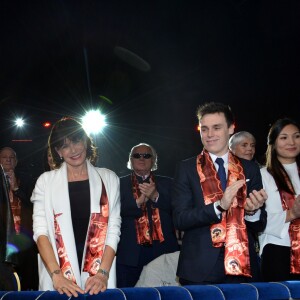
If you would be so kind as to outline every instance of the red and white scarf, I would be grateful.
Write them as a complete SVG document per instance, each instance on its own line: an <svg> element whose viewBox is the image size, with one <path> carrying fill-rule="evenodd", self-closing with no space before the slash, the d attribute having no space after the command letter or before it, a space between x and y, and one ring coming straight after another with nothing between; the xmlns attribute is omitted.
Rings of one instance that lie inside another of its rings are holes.
<svg viewBox="0 0 300 300"><path fill-rule="evenodd" d="M225 255L224 259L225 271L227 275L241 275L251 277L251 273L247 231L244 219L244 205L246 201L246 183L238 192L229 210L222 213L222 220L220 223L211 225L210 227L212 242L214 247L220 247L225 246ZM213 203L222 198L223 193L220 180L213 162L209 154L205 149L197 158L197 168L204 197L204 201L206 205ZM239 159L229 152L228 161L228 180L227 185L231 185L234 182L241 179L245 180L243 168Z"/></svg>
<svg viewBox="0 0 300 300"><path fill-rule="evenodd" d="M300 274L300 219L296 219L292 221L291 220L289 227L289 234L291 242L291 247L290 268L290 272L293 274ZM279 193L281 198L282 206L283 210L287 210L291 209L293 205L296 198L295 193L293 194L287 192L280 189L279 188ZM291 190L294 191L294 189L290 182L291 181L286 180ZM299 176L300 174L300 170L298 170Z"/></svg>
<svg viewBox="0 0 300 300"><path fill-rule="evenodd" d="M99 269L105 246L105 242L108 224L109 214L109 203L107 194L105 186L102 180L102 191L99 203L100 207L101 205L100 213L92 213L90 218L87 241L85 246L86 250L85 254L83 271L88 272L91 276L96 274ZM59 258L60 268L64 276L75 283L76 281L68 255L66 251L61 232L57 219L62 213L58 214L54 214L54 221L55 231L56 245Z"/></svg>
<svg viewBox="0 0 300 300"><path fill-rule="evenodd" d="M10 189L9 192L10 203L13 216L14 225L16 233L16 234L20 234L21 228L21 207L22 203L20 198ZM20 186L20 181L21 180L17 179L17 185Z"/></svg>
<svg viewBox="0 0 300 300"><path fill-rule="evenodd" d="M158 240L163 243L164 239L162 230L160 218L159 209L152 204L151 203L152 226L152 236L150 230L150 225L148 216L148 212L146 203L143 203L140 207L142 211L142 216L135 219L135 223L137 238L137 243L143 245L151 245L153 240ZM133 171L131 177L133 196L136 201L141 195L139 188L139 183L136 175ZM155 182L155 179L153 173L150 173L150 177L153 182Z"/></svg>

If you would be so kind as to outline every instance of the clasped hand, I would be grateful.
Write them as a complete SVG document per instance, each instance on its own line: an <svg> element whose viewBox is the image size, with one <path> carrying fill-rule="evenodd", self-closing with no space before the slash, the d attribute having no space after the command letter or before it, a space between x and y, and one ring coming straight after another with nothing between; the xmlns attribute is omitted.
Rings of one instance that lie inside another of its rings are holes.
<svg viewBox="0 0 300 300"><path fill-rule="evenodd" d="M145 182L141 184L139 184L139 187L141 194L145 196L145 198L153 200L157 194L157 192L155 182L154 183L150 177L150 182L148 183Z"/></svg>
<svg viewBox="0 0 300 300"><path fill-rule="evenodd" d="M262 207L264 203L267 199L268 198L267 194L264 189L262 189L258 191L254 190L250 193L249 192L249 197L246 198L246 202L244 207L245 211L252 212L257 210Z"/></svg>
<svg viewBox="0 0 300 300"><path fill-rule="evenodd" d="M263 188L262 189L258 191L254 190L250 193L249 192L249 197L246 198L246 202L244 208L247 211L251 212L256 210L263 206L264 203L267 199L267 195ZM238 191L245 183L245 181L243 180L238 180L230 185L226 188L223 194L223 198L221 200L221 206L226 210L228 210L234 201Z"/></svg>
<svg viewBox="0 0 300 300"><path fill-rule="evenodd" d="M6 173L9 178L10 187L13 191L16 187L17 189L17 182L16 177L14 171L15 170L10 169L12 170L10 170L7 172Z"/></svg>

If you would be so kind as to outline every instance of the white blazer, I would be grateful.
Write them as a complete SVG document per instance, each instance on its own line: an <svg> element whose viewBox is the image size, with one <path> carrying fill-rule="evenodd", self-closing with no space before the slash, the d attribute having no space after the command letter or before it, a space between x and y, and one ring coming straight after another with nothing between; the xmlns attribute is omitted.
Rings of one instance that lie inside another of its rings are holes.
<svg viewBox="0 0 300 300"><path fill-rule="evenodd" d="M82 272L83 265L79 267L71 217L71 212L68 188L67 169L66 163L63 163L59 169L43 173L38 179L31 197L31 200L34 206L33 211L33 225L34 239L36 242L40 235L47 235L52 246L58 263L59 263L55 240L54 217L54 212L57 214L62 213L57 218L68 257L78 285L83 289L86 281L89 275L87 272ZM90 203L91 213L100 213L100 207L99 203L102 190L101 180L103 180L109 200L109 216L107 233L105 245L108 245L116 251L120 236L121 217L120 216L120 200L119 177L112 171L107 169L94 167L88 160L87 165L90 189ZM45 266L42 261L41 257L38 257L39 269L39 290L54 290L52 280ZM112 288L116 287L115 259L110 272L108 283L108 288Z"/></svg>

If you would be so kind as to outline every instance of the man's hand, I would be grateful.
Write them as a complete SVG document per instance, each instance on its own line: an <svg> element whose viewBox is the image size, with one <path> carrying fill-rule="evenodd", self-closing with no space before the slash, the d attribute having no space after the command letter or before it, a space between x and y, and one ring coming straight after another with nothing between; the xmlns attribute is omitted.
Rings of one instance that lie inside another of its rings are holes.
<svg viewBox="0 0 300 300"><path fill-rule="evenodd" d="M146 203L149 199L145 197L145 194L144 196L142 193L140 197L136 199L136 203L139 208L143 203Z"/></svg>
<svg viewBox="0 0 300 300"><path fill-rule="evenodd" d="M145 183L139 184L139 188L142 194L143 195L147 198L152 200L158 196L158 192L157 192L155 183L150 179L150 183Z"/></svg>
<svg viewBox="0 0 300 300"><path fill-rule="evenodd" d="M10 188L13 192L14 191L18 189L17 180L13 169L12 169L7 172L6 173L6 174L9 178Z"/></svg>
<svg viewBox="0 0 300 300"><path fill-rule="evenodd" d="M238 191L243 185L246 182L243 180L238 180L230 185L226 188L223 194L223 198L220 200L220 204L223 209L228 210L235 199L236 196Z"/></svg>
<svg viewBox="0 0 300 300"><path fill-rule="evenodd" d="M249 192L249 197L246 198L246 202L244 208L246 212L250 212L250 213L255 211L262 207L264 203L267 199L268 198L267 194L264 189L262 189L258 191L254 190L250 193Z"/></svg>

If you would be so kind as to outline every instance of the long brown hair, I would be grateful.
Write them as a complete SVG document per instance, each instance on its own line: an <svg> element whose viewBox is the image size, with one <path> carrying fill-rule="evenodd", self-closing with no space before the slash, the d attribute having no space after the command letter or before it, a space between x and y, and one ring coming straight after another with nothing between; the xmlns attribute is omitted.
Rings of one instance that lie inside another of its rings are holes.
<svg viewBox="0 0 300 300"><path fill-rule="evenodd" d="M300 127L298 123L294 120L289 118L284 118L276 121L272 126L269 131L268 138L268 145L265 157L266 157L266 166L268 171L273 177L276 183L278 188L292 194L296 193L295 192L292 183L288 175L281 162L279 161L275 146L276 141L279 135L285 126L289 125L293 125L297 127L300 132ZM300 164L300 154L296 158L296 162L299 170Z"/></svg>

